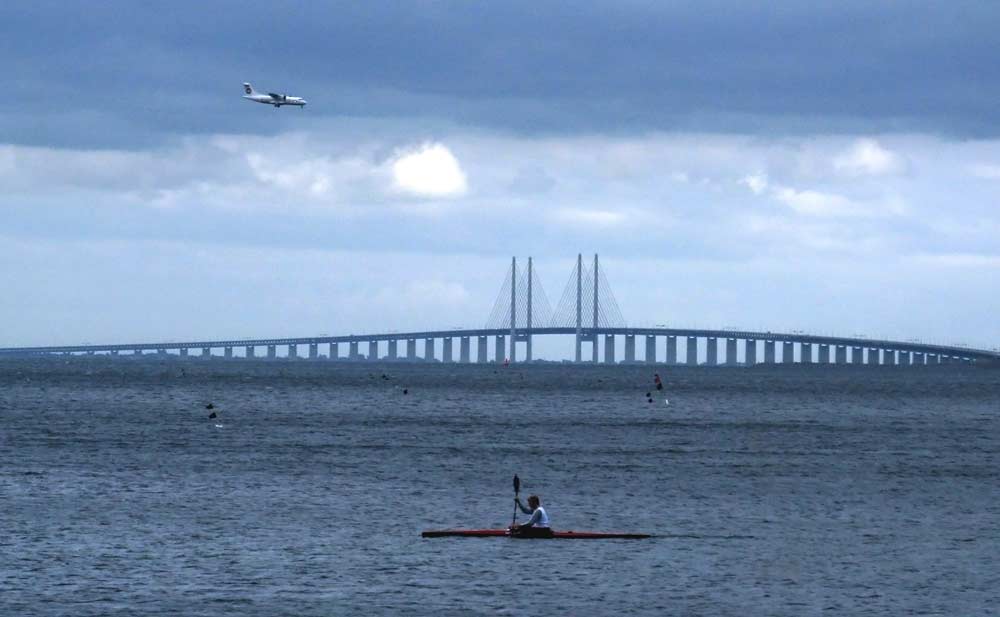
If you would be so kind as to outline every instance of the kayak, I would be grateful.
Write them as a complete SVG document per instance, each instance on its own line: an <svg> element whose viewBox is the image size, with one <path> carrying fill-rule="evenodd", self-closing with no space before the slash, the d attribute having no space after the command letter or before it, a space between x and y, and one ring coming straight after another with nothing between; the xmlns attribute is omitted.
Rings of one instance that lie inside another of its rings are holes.
<svg viewBox="0 0 1000 617"><path fill-rule="evenodd" d="M643 539L653 537L648 534L620 533L587 532L569 531L554 531L551 536L523 536L511 535L507 529L452 529L450 530L437 530L423 531L421 536L425 538L452 537L511 537L521 539Z"/></svg>

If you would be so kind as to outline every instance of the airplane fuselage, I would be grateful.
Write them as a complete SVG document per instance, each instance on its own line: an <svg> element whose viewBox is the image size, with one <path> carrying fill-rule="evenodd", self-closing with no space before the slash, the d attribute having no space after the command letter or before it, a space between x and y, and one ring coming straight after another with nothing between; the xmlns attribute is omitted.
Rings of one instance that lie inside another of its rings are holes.
<svg viewBox="0 0 1000 617"><path fill-rule="evenodd" d="M245 95L242 98L255 102L271 105L278 107L285 105L304 107L308 102L301 97L285 96L278 97L265 94L254 93Z"/></svg>

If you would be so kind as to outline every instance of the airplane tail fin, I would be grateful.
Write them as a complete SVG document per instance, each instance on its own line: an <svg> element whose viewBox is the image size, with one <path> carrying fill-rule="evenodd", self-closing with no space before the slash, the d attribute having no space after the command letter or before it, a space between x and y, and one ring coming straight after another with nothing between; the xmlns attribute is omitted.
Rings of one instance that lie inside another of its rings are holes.
<svg viewBox="0 0 1000 617"><path fill-rule="evenodd" d="M244 90L247 95L253 94L254 91L250 83L246 82L243 83Z"/></svg>

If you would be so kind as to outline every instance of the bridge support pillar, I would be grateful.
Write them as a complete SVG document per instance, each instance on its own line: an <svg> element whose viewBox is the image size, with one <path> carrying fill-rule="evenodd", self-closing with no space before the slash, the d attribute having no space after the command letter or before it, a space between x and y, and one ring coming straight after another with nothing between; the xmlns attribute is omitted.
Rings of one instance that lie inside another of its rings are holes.
<svg viewBox="0 0 1000 617"><path fill-rule="evenodd" d="M727 338L726 343L726 366L737 366L737 339L733 338Z"/></svg>
<svg viewBox="0 0 1000 617"><path fill-rule="evenodd" d="M830 344L820 344L819 347L819 360L818 360L820 364L830 364Z"/></svg>
<svg viewBox="0 0 1000 617"><path fill-rule="evenodd" d="M288 347L287 357L291 359L293 358L297 358L298 356L297 344L290 344L286 347Z"/></svg>
<svg viewBox="0 0 1000 617"><path fill-rule="evenodd" d="M847 364L847 346L843 345L837 345L835 352L835 364Z"/></svg>
<svg viewBox="0 0 1000 617"><path fill-rule="evenodd" d="M452 337L444 337L442 345L442 361L445 363L449 363L453 362L453 341Z"/></svg>
<svg viewBox="0 0 1000 617"><path fill-rule="evenodd" d="M156 351L159 356L167 355L167 350L164 348L158 348ZM94 355L94 351L89 351L88 350L87 355Z"/></svg>
<svg viewBox="0 0 1000 617"><path fill-rule="evenodd" d="M805 364L811 364L813 361L813 349L811 343L800 343L800 363Z"/></svg>
<svg viewBox="0 0 1000 617"><path fill-rule="evenodd" d="M429 362L435 360L435 338L425 338L424 353L424 360Z"/></svg>
<svg viewBox="0 0 1000 617"><path fill-rule="evenodd" d="M496 364L502 364L507 359L506 352L506 348L505 344L506 340L504 335L497 335L495 338L495 352L494 356Z"/></svg>
<svg viewBox="0 0 1000 617"><path fill-rule="evenodd" d="M784 341L782 345L782 364L790 364L794 362L794 343L789 341Z"/></svg>
<svg viewBox="0 0 1000 617"><path fill-rule="evenodd" d="M867 353L866 360L866 364L871 365L879 365L879 350L876 348L868 348Z"/></svg>
<svg viewBox="0 0 1000 617"><path fill-rule="evenodd" d="M109 353L110 356L118 356L119 354L118 350L111 350Z"/></svg>
<svg viewBox="0 0 1000 617"><path fill-rule="evenodd" d="M318 344L314 343L310 343L308 346L309 359L314 360L318 358Z"/></svg>
<svg viewBox="0 0 1000 617"><path fill-rule="evenodd" d="M765 340L764 349L764 362L767 364L774 364L776 361L776 345L775 341L771 340Z"/></svg>
<svg viewBox="0 0 1000 617"><path fill-rule="evenodd" d="M635 363L635 335L625 335L625 352L624 363Z"/></svg>
<svg viewBox="0 0 1000 617"><path fill-rule="evenodd" d="M851 348L851 364L855 364L857 365L864 364L864 357L863 348L859 346L855 346Z"/></svg>
<svg viewBox="0 0 1000 617"><path fill-rule="evenodd" d="M224 348L224 357L227 359L231 359L233 356L233 348L230 346L228 346Z"/></svg>
<svg viewBox="0 0 1000 617"><path fill-rule="evenodd" d="M913 357L913 364L918 365L922 365L926 364L926 354L924 353L914 352Z"/></svg>
<svg viewBox="0 0 1000 617"><path fill-rule="evenodd" d="M460 363L470 363L471 356L470 343L470 339L467 335L460 338Z"/></svg>
<svg viewBox="0 0 1000 617"><path fill-rule="evenodd" d="M904 365L913 365L913 353L906 351L898 351L898 360L899 364Z"/></svg>
<svg viewBox="0 0 1000 617"><path fill-rule="evenodd" d="M251 345L247 345L249 346L245 346L245 358L246 358L250 359L255 357L255 347Z"/></svg>
<svg viewBox="0 0 1000 617"><path fill-rule="evenodd" d="M675 365L678 363L677 348L677 336L667 336L666 343L666 353L665 362L669 365Z"/></svg>
<svg viewBox="0 0 1000 617"><path fill-rule="evenodd" d="M894 365L897 363L896 352L895 350L883 349L882 352L883 365Z"/></svg>
<svg viewBox="0 0 1000 617"><path fill-rule="evenodd" d="M202 350L201 355L203 358L207 358L211 357L211 349L207 347L203 347Z"/></svg>
<svg viewBox="0 0 1000 617"><path fill-rule="evenodd" d="M368 354L367 359L370 361L379 361L379 344L377 340L370 340L368 343Z"/></svg>
<svg viewBox="0 0 1000 617"><path fill-rule="evenodd" d="M348 359L352 361L358 360L360 355L359 349L359 345L358 341L354 340L349 342L348 355Z"/></svg>
<svg viewBox="0 0 1000 617"><path fill-rule="evenodd" d="M276 346L274 345L268 345L267 348L267 358L270 359L275 359L276 357Z"/></svg>
<svg viewBox="0 0 1000 617"><path fill-rule="evenodd" d="M718 364L718 339L715 337L707 337L706 364L710 366L714 366Z"/></svg>
<svg viewBox="0 0 1000 617"><path fill-rule="evenodd" d="M330 360L339 360L339 344L335 342L331 342L329 345L328 356Z"/></svg>
<svg viewBox="0 0 1000 617"><path fill-rule="evenodd" d="M187 357L188 355L188 348L181 348L179 351L180 356L183 357ZM113 350L111 355L117 356L119 352L117 350Z"/></svg>
<svg viewBox="0 0 1000 617"><path fill-rule="evenodd" d="M698 337L688 336L686 339L686 364L690 366L697 366L698 362L698 344L697 346Z"/></svg>
<svg viewBox="0 0 1000 617"><path fill-rule="evenodd" d="M407 360L412 361L417 361L416 343L416 339L407 339L407 345L406 343L407 351Z"/></svg>
<svg viewBox="0 0 1000 617"><path fill-rule="evenodd" d="M605 335L604 340L604 364L615 364L615 335ZM596 345L596 337L595 339L595 347Z"/></svg>
<svg viewBox="0 0 1000 617"><path fill-rule="evenodd" d="M398 354L398 341L395 339L389 339L387 346L387 360L392 361L397 360Z"/></svg>
<svg viewBox="0 0 1000 617"><path fill-rule="evenodd" d="M139 356L143 355L143 351L140 349L137 349L133 350L133 355L138 356Z"/></svg>
<svg viewBox="0 0 1000 617"><path fill-rule="evenodd" d="M656 343L656 337L647 335L645 338L645 362L648 364L656 364L656 351L655 347Z"/></svg>
<svg viewBox="0 0 1000 617"><path fill-rule="evenodd" d="M757 341L753 339L746 339L744 345L744 362L748 367L757 364Z"/></svg>
<svg viewBox="0 0 1000 617"><path fill-rule="evenodd" d="M488 363L488 336L479 336L477 340L477 363Z"/></svg>

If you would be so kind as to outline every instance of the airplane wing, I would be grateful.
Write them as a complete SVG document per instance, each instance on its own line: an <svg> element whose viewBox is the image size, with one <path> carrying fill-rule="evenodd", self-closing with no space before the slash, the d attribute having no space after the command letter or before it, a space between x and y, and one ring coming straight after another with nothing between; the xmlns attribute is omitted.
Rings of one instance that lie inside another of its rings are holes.
<svg viewBox="0 0 1000 617"><path fill-rule="evenodd" d="M284 100L286 99L286 95L274 93L269 92L268 95L274 99L279 100Z"/></svg>

